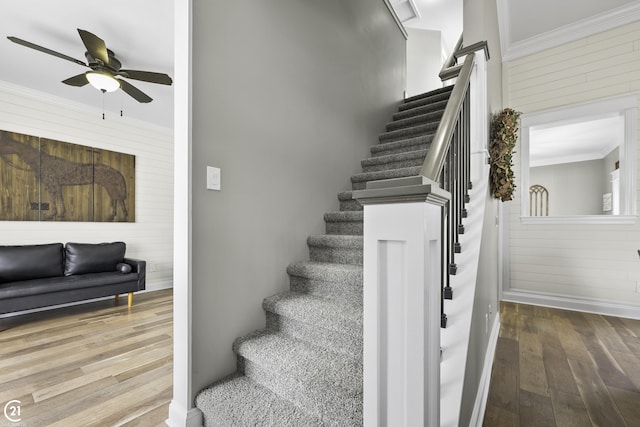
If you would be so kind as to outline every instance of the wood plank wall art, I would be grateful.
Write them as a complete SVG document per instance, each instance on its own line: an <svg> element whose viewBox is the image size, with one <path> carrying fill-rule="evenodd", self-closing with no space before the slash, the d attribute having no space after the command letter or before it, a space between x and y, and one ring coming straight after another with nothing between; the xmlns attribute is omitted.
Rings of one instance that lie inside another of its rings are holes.
<svg viewBox="0 0 640 427"><path fill-rule="evenodd" d="M19 221L72 221L95 222L135 222L135 156L116 152L6 131L0 131L0 220Z"/></svg>

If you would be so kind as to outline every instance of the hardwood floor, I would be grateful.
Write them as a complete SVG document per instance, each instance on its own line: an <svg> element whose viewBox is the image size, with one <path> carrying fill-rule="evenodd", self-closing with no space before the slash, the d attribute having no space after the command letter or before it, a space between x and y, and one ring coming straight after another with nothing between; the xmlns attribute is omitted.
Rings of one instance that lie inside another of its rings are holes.
<svg viewBox="0 0 640 427"><path fill-rule="evenodd" d="M626 426L640 426L640 321L505 302L501 306L501 328L496 350L488 399L483 425L488 427L597 426L609 427Z"/></svg>
<svg viewBox="0 0 640 427"><path fill-rule="evenodd" d="M171 290L162 290L135 295L133 307L129 310L125 299L117 305L112 299L0 320L0 405L3 409L9 401L18 400L20 413L13 416L22 420L14 425L30 427L51 426L162 426L167 417L169 401L172 397L172 321L173 311ZM0 410L0 426L8 425L4 415Z"/></svg>

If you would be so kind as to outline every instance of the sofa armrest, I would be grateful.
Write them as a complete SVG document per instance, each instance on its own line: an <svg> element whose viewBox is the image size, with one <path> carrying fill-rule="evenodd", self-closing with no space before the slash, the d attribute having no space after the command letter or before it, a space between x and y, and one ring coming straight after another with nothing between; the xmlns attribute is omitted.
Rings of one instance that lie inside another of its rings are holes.
<svg viewBox="0 0 640 427"><path fill-rule="evenodd" d="M132 268L132 272L138 273L138 290L144 290L146 286L146 261L137 259L129 258L124 258L123 262L131 266Z"/></svg>

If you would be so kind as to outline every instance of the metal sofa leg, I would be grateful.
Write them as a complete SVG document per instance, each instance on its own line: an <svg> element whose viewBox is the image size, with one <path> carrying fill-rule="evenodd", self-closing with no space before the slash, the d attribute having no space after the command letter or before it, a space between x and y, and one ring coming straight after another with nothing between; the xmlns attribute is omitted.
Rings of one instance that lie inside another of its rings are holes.
<svg viewBox="0 0 640 427"><path fill-rule="evenodd" d="M133 303L134 292L129 292L128 295L128 307L132 307Z"/></svg>

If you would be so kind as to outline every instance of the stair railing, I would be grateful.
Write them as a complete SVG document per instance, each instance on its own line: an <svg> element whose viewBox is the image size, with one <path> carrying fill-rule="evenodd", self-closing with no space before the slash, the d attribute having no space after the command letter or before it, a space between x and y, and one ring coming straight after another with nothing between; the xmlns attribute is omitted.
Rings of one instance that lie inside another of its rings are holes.
<svg viewBox="0 0 640 427"><path fill-rule="evenodd" d="M464 231L463 219L468 215L464 205L469 202L469 191L472 186L470 175L471 143L470 138L470 103L469 88L474 65L475 51L484 50L487 60L489 56L486 40L463 48L463 40L461 35L453 52L444 64L439 76L444 81L457 78L440 122L432 141L427 155L423 163L420 174L431 181L440 183L441 187L451 194L451 198L442 209L441 251L442 257L441 281L442 285L441 312L441 326L446 327L447 317L444 311L444 300L453 298L450 276L456 274L455 254L462 251L459 237ZM463 64L457 64L457 59L465 56Z"/></svg>
<svg viewBox="0 0 640 427"><path fill-rule="evenodd" d="M480 116L485 110L474 100L483 96L476 94L475 51L460 44L443 71L447 79L457 79L419 175L366 182L366 189L353 191L352 196L363 205L363 416L365 425L440 426L440 395L441 337L443 294L452 292L447 278L454 272L454 254L461 249L458 233L463 232L462 220L470 186L471 131L478 133ZM479 58L476 70L484 74L484 63ZM463 55L465 59L461 66L455 64ZM474 101L469 101L471 84ZM474 49L478 50L483 44L475 44Z"/></svg>

